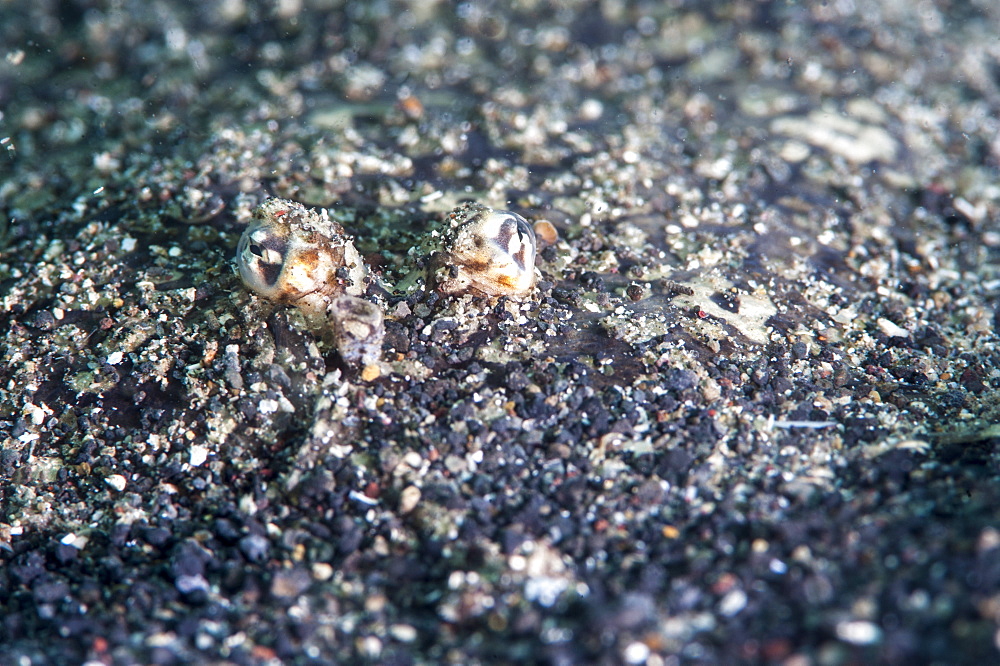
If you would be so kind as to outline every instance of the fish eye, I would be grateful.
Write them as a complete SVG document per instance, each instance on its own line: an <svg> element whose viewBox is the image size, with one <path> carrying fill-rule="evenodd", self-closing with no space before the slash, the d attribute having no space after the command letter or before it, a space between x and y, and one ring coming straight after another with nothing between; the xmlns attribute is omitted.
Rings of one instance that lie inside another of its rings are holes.
<svg viewBox="0 0 1000 666"><path fill-rule="evenodd" d="M237 261L246 286L263 298L295 305L308 312L322 314L332 300L345 292L354 295L362 294L366 287L366 268L350 237L346 235L342 226L329 218L327 211L317 211L288 200L268 199L254 210L250 221L241 238L241 248Z"/></svg>
<svg viewBox="0 0 1000 666"><path fill-rule="evenodd" d="M443 293L458 294L476 292L488 296L524 296L532 290L535 282L534 258L536 241L532 228L523 217L510 211L496 210L481 204L464 204L455 209L448 217L450 227L444 235L444 243L436 261L440 269L435 275L436 288Z"/></svg>

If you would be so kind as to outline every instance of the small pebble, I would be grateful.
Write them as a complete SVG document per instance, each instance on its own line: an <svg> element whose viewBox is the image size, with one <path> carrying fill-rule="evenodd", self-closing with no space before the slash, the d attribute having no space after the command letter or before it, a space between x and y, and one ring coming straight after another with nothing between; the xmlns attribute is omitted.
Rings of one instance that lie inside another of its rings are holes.
<svg viewBox="0 0 1000 666"><path fill-rule="evenodd" d="M112 474L105 478L105 483L106 483L115 489L120 492L124 490L127 484L125 477L119 474Z"/></svg>
<svg viewBox="0 0 1000 666"><path fill-rule="evenodd" d="M421 492L419 488L411 485L407 487L401 492L400 505L399 509L402 514L407 514L411 512L415 509L421 498Z"/></svg>

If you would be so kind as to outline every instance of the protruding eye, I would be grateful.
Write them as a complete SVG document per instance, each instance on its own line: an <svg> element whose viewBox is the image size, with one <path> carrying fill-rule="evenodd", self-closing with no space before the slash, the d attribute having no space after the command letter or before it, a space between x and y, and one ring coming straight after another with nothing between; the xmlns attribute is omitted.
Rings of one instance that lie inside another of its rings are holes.
<svg viewBox="0 0 1000 666"><path fill-rule="evenodd" d="M477 204L470 204L458 208L451 214L449 230L439 260L439 265L450 270L437 272L437 288L444 293L462 293L472 290L489 296L524 295L532 290L535 279L534 261L536 240L532 227L523 217L510 211L496 210Z"/></svg>
<svg viewBox="0 0 1000 666"><path fill-rule="evenodd" d="M313 314L322 315L333 298L345 292L355 295L364 292L366 271L363 261L341 226L329 218L325 211L317 212L294 202L280 199L268 199L254 211L240 241L237 262L240 274L246 286L264 298L295 305Z"/></svg>

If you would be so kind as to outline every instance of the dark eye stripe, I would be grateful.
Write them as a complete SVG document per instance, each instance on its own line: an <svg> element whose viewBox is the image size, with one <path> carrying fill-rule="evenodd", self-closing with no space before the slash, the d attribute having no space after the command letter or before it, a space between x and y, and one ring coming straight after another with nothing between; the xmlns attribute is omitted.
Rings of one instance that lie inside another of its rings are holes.
<svg viewBox="0 0 1000 666"><path fill-rule="evenodd" d="M516 252L510 255L521 270L526 270L526 256L527 245L522 244L520 249Z"/></svg>
<svg viewBox="0 0 1000 666"><path fill-rule="evenodd" d="M276 264L262 262L258 262L260 276L265 284L269 286L275 286L277 283L282 270L282 266L280 263Z"/></svg>
<svg viewBox="0 0 1000 666"><path fill-rule="evenodd" d="M258 241L263 248L274 251L284 257L287 251L288 242L286 238L270 234Z"/></svg>
<svg viewBox="0 0 1000 666"><path fill-rule="evenodd" d="M509 219L505 219L501 224L494 240L501 247L506 251L509 251L511 239L513 235L514 230L511 225Z"/></svg>

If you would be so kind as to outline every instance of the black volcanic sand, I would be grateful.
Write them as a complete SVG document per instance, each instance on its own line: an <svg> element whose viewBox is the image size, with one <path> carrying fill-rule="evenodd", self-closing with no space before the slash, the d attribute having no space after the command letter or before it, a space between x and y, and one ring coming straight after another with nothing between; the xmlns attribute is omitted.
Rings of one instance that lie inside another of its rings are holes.
<svg viewBox="0 0 1000 666"><path fill-rule="evenodd" d="M962 2L631 2L341 2L337 0L116 2L38 0L0 4L0 476L0 643L3 663L578 663L983 664L1000 653L1000 175L1000 6L993 0ZM232 268L236 244L253 208L270 194L330 209L383 280L388 332L380 364L363 369L349 365L293 311L247 293ZM538 253L538 289L523 302L392 291L415 262L408 252L452 206L470 199L552 223L559 238Z"/></svg>

